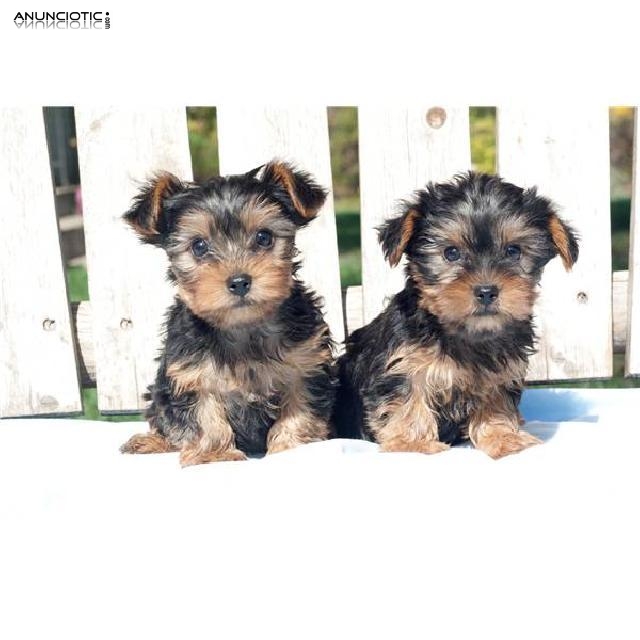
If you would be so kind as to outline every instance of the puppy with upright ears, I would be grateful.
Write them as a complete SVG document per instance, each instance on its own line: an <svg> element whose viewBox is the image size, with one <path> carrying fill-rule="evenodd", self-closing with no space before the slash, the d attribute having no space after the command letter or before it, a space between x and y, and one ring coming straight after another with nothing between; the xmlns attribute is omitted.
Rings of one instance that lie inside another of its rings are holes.
<svg viewBox="0 0 640 640"><path fill-rule="evenodd" d="M297 277L295 234L318 214L327 194L308 174L278 160L242 175L215 178L203 184L185 183L169 173L158 174L140 191L124 218L143 241L165 249L169 259L169 278L176 286L176 300L167 313L165 338L155 383L149 388L147 416L150 432L136 435L120 448L124 453L147 453L179 451L182 466L225 460L240 460L251 454L272 453L329 437L329 421L335 394L331 337L323 317L320 301Z"/></svg>
<svg viewBox="0 0 640 640"><path fill-rule="evenodd" d="M525 190L496 176L470 172L440 184L430 184L403 205L401 214L387 221L379 230L379 239L388 262L395 267L404 253L407 258L405 288L393 297L385 311L365 327L354 332L346 341L346 351L339 361L340 382L336 414L338 436L369 438L379 443L383 451L440 452L464 437L495 459L539 443L538 439L520 429L519 403L529 357L534 351L532 312L542 269L557 254L568 271L578 258L578 243L574 231L557 215L554 205L533 188Z"/></svg>

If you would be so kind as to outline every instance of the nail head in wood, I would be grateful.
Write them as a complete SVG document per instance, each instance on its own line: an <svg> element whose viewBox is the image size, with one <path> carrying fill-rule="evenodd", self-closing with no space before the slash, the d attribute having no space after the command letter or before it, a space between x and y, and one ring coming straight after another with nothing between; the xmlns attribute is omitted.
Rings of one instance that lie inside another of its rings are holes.
<svg viewBox="0 0 640 640"><path fill-rule="evenodd" d="M45 331L51 331L55 330L56 326L56 321L50 318L47 318L43 321L42 326Z"/></svg>
<svg viewBox="0 0 640 640"><path fill-rule="evenodd" d="M127 330L132 328L133 324L132 320L129 318L122 318L120 322L120 326L122 330Z"/></svg>

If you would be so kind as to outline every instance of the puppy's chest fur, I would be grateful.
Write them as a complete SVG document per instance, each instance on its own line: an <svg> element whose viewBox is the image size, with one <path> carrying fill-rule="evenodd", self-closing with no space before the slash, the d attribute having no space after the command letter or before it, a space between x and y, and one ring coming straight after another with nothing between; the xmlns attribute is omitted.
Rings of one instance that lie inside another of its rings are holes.
<svg viewBox="0 0 640 640"><path fill-rule="evenodd" d="M472 368L465 366L444 352L438 343L426 346L403 344L391 353L387 360L386 371L387 376L398 376L397 380L402 380L405 392L420 395L437 414L441 439L445 441L457 439L473 412L491 402L504 393L519 394L526 371L526 362L516 359L506 361L502 367L495 371L485 368Z"/></svg>
<svg viewBox="0 0 640 640"><path fill-rule="evenodd" d="M217 362L213 356L207 355L196 363L176 361L167 367L167 376L171 379L175 393L194 393L198 396L211 395L220 399L240 399L252 403L268 401L272 403L286 393L295 391L305 373L330 356L330 351L323 359L323 349L319 340L313 338L307 342L292 347L264 362L256 361L241 361L231 364Z"/></svg>
<svg viewBox="0 0 640 640"><path fill-rule="evenodd" d="M331 360L331 350L323 334L317 334L303 342L281 349L264 359L238 360L232 363L222 363L209 353L200 358L197 362L175 361L167 366L166 372L174 393L179 397L188 398L200 428L206 431L212 425L218 424L222 415L233 431L237 448L248 454L264 454L267 447L267 436L274 424L293 406L299 411L310 410L310 404L316 399L311 397L305 381L315 375L326 375L322 368Z"/></svg>

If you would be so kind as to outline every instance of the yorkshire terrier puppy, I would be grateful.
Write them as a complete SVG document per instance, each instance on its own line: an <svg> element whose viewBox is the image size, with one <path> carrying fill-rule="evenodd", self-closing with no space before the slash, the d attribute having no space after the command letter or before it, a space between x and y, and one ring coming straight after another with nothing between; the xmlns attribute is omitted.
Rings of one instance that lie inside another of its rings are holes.
<svg viewBox="0 0 640 640"><path fill-rule="evenodd" d="M120 448L123 453L147 453L179 451L182 466L219 461L244 459L247 455L279 452L303 443L326 439L330 435L329 421L335 394L331 336L323 317L319 299L296 278L295 232L315 218L327 194L309 175L277 160L243 175L215 178L203 184L185 183L168 173L156 176L141 191L124 217L143 241L163 248L169 257L169 276L178 293L167 314L164 344L155 383L149 388L147 417L151 431L134 436Z"/></svg>
<svg viewBox="0 0 640 640"><path fill-rule="evenodd" d="M533 188L525 190L494 176L470 172L456 176L451 182L429 185L403 204L402 213L379 228L379 240L390 265L396 266L404 253L407 257L406 286L370 324L354 332L346 341L346 351L339 361L340 382L336 407L337 434L342 437L362 437L379 442L382 451L441 452L463 437L495 459L539 443L539 439L519 429L521 420L518 409L529 357L534 351L532 309L543 267L558 254L568 271L579 256L575 232L557 215L554 205Z"/></svg>

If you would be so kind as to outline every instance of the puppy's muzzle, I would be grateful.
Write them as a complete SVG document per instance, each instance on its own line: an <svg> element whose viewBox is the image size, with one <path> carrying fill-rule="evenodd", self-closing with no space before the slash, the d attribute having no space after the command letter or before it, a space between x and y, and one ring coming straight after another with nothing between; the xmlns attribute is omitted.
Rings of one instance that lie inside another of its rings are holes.
<svg viewBox="0 0 640 640"><path fill-rule="evenodd" d="M477 302L482 307L482 311L489 311L491 306L495 303L499 296L499 290L497 286L493 285L479 285L474 287L473 292Z"/></svg>
<svg viewBox="0 0 640 640"><path fill-rule="evenodd" d="M227 280L227 287L230 293L243 298L251 289L252 278L247 274L241 274L239 275L234 275Z"/></svg>

